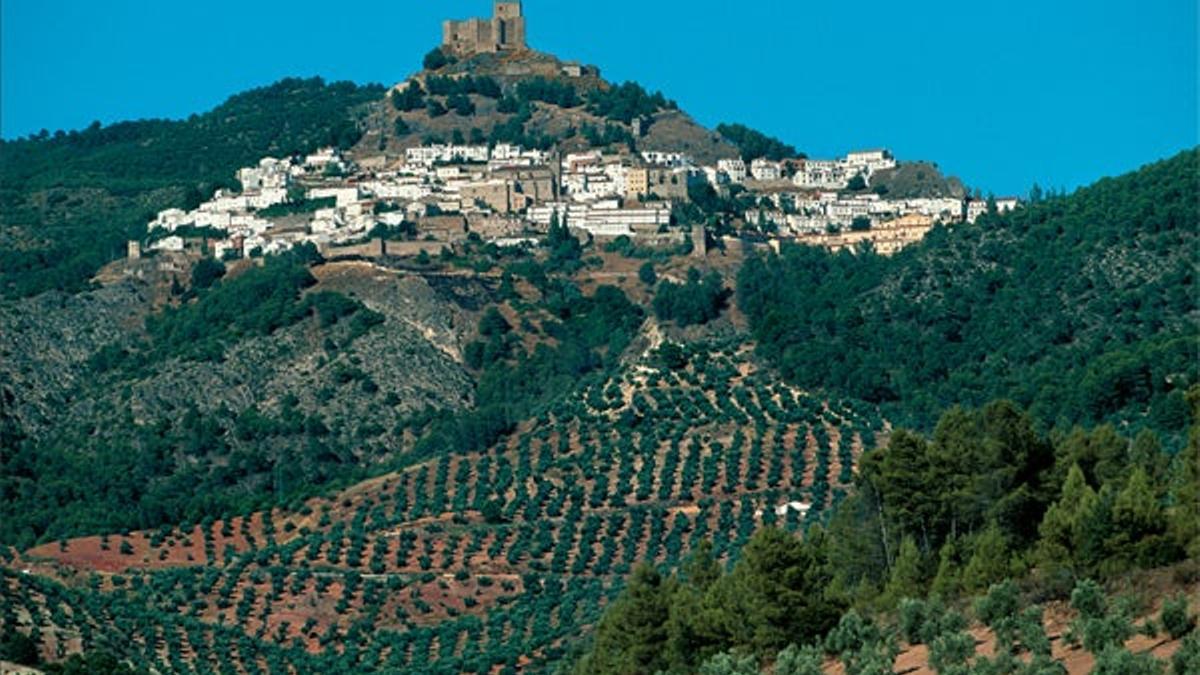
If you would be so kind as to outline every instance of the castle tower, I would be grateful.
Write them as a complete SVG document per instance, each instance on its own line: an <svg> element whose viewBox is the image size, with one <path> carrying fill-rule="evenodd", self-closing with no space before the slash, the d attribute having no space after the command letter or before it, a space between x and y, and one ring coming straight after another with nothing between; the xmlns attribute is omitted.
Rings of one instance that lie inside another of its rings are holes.
<svg viewBox="0 0 1200 675"><path fill-rule="evenodd" d="M521 2L504 1L498 0L494 3L494 9L492 21L492 38L498 51L521 51L526 49L526 25Z"/></svg>

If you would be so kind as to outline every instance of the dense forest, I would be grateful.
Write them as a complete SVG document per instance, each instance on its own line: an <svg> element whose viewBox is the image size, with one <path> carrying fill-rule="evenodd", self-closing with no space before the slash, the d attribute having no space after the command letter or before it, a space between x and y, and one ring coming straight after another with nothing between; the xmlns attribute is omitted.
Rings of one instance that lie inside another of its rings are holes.
<svg viewBox="0 0 1200 675"><path fill-rule="evenodd" d="M738 147L744 161L750 162L756 159L764 158L774 161L804 157L796 148L778 139L766 135L761 132L740 124L723 124L717 126L717 132Z"/></svg>
<svg viewBox="0 0 1200 675"><path fill-rule="evenodd" d="M332 83L317 79L291 79L236 95L210 112L179 121L151 120L92 126L82 131L43 133L24 139L0 142L0 282L0 293L6 296L27 296L51 289L74 291L83 288L99 267L124 253L124 240L141 235L156 211L170 207L195 207L217 187L232 186L237 168L252 165L265 156L284 156L311 151L322 146L350 147L361 137L354 111L364 104L383 97L382 86Z"/></svg>
<svg viewBox="0 0 1200 675"><path fill-rule="evenodd" d="M285 398L278 415L267 415L253 408L202 413L203 401L193 400L188 408L148 426L136 424L130 411L119 413L122 423L99 434L92 427L74 428L64 423L44 438L6 438L0 448L0 542L27 546L40 538L145 527L245 509L309 493L336 477L361 474L351 447L328 428L334 423L298 409L297 398ZM266 258L264 264L227 277L221 264L207 259L195 267L192 284L179 304L147 317L145 339L107 345L95 354L89 364L91 376L103 385L123 389L163 367L178 368L186 361L221 362L231 346L256 337L265 338L288 326L309 320L324 338L326 358L331 358L382 322L383 317L344 295L330 292L304 292L316 283L309 270L316 249L301 247L294 252ZM286 438L298 449L286 464L267 446ZM363 379L361 372L347 370L340 377L350 383Z"/></svg>
<svg viewBox="0 0 1200 675"><path fill-rule="evenodd" d="M1070 195L1043 199L1009 214L983 216L975 227L936 228L923 242L887 259L867 251L832 254L816 247L785 246L780 256L752 257L738 276L738 305L747 315L761 351L792 381L885 405L895 420L929 429L941 411L955 404L980 405L995 398L1009 398L1028 408L1037 420L1057 426L1111 421L1151 427L1180 436L1188 415L1183 392L1199 380L1195 258L1200 221L1196 176L1200 168L1200 151L1193 150L1119 178L1105 180Z"/></svg>
<svg viewBox="0 0 1200 675"><path fill-rule="evenodd" d="M1200 661L1200 639L1185 596L1165 603L1160 618L1135 625L1136 607L1131 598L1106 599L1100 584L1139 569L1159 567L1200 556L1200 387L1188 394L1195 418L1186 449L1176 457L1163 452L1152 431L1129 440L1107 426L1055 438L1038 434L1030 417L1008 402L995 402L979 410L954 409L944 414L931 437L900 430L885 450L868 455L853 495L843 502L827 527L811 527L802 540L770 527L757 531L729 572L702 546L673 574L647 565L638 568L599 624L593 644L574 666L574 673L659 673L756 674L767 663L775 673L819 675L827 658L840 660L848 673L891 673L901 643L930 645L930 665L939 673L1048 675L1066 672L1053 658L1040 603L1068 598L1077 616L1065 640L1095 655L1098 673L1163 674L1165 664L1124 649L1133 634L1187 638L1170 667L1178 675L1194 672ZM996 633L999 653L977 659L975 637L966 632L971 619Z"/></svg>

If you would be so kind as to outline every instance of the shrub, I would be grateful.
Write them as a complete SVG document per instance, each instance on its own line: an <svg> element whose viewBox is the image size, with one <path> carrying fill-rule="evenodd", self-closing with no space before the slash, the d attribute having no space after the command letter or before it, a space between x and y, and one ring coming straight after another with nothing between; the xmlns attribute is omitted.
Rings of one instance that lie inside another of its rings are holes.
<svg viewBox="0 0 1200 675"><path fill-rule="evenodd" d="M899 609L899 627L901 634L910 645L917 645L923 642L922 633L925 627L927 619L927 606L924 601L917 599L905 599L900 602Z"/></svg>
<svg viewBox="0 0 1200 675"><path fill-rule="evenodd" d="M647 286L654 286L657 282L658 278L653 262L645 262L639 270L638 275L640 281Z"/></svg>
<svg viewBox="0 0 1200 675"><path fill-rule="evenodd" d="M1097 656L1095 667L1092 671L1092 675L1161 675L1163 671L1161 662L1148 654L1134 654L1121 647L1112 646L1105 649Z"/></svg>
<svg viewBox="0 0 1200 675"><path fill-rule="evenodd" d="M1182 646L1172 659L1171 675L1187 675L1200 672L1200 633L1192 633L1183 642Z"/></svg>
<svg viewBox="0 0 1200 675"><path fill-rule="evenodd" d="M970 634L963 632L955 632L942 635L931 642L929 661L930 665L940 673L945 673L952 667L964 665L975 654L975 644L974 639Z"/></svg>
<svg viewBox="0 0 1200 675"><path fill-rule="evenodd" d="M1078 582L1071 596L1071 607L1080 613L1081 617L1087 619L1097 619L1103 617L1107 609L1107 602L1103 591L1097 583L1089 579L1085 579Z"/></svg>
<svg viewBox="0 0 1200 675"><path fill-rule="evenodd" d="M754 657L726 653L722 653L713 657L703 664L699 670L700 675L759 675L760 671Z"/></svg>
<svg viewBox="0 0 1200 675"><path fill-rule="evenodd" d="M426 70L439 70L452 62L450 58L443 51L440 47L434 49L427 53L423 60L423 65Z"/></svg>
<svg viewBox="0 0 1200 675"><path fill-rule="evenodd" d="M823 675L823 655L817 647L807 646L802 648L792 645L779 654L775 663L773 671L775 675Z"/></svg>
<svg viewBox="0 0 1200 675"><path fill-rule="evenodd" d="M1175 598L1167 601L1162 608L1161 619L1163 627L1173 640L1178 640L1192 631L1196 623L1194 618L1188 612L1188 597L1181 594Z"/></svg>

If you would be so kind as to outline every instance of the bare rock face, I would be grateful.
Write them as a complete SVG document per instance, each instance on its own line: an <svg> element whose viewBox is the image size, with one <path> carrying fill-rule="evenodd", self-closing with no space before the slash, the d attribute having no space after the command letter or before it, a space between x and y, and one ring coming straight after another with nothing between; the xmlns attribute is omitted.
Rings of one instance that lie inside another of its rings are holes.
<svg viewBox="0 0 1200 675"><path fill-rule="evenodd" d="M347 435L369 426L379 446L396 446L400 440L391 433L400 419L425 409L455 409L472 404L473 382L461 362L462 345L490 291L483 282L468 279L435 283L359 264L337 264L314 269L320 283L313 290L335 291L356 299L385 318L382 324L351 340L344 325L323 328L312 318L266 336L243 339L230 347L221 361L196 361L176 358L141 368L96 369L92 359L105 348L131 344L144 336L144 320L153 310L153 288L132 279L74 296L52 293L0 306L0 419L32 439L87 430L96 437L117 439L129 432L128 426L174 425L189 411L231 421L248 409L270 416L286 405Z"/></svg>
<svg viewBox="0 0 1200 675"><path fill-rule="evenodd" d="M53 292L14 302L0 304L0 417L14 421L20 429L34 430L56 423L68 401L84 386L88 360L105 345L120 342L139 328L150 307L144 285L129 281L76 295Z"/></svg>

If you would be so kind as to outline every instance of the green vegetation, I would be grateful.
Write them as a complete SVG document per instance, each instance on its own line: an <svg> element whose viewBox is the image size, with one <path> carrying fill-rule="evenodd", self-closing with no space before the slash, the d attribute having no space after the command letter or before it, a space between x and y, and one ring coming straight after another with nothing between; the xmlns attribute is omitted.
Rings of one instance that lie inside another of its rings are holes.
<svg viewBox="0 0 1200 675"><path fill-rule="evenodd" d="M1124 177L1105 180L1069 196L1050 199L1002 216L985 217L977 226L934 230L924 242L887 259L868 252L831 254L815 247L785 246L782 255L750 259L739 274L738 298L763 352L792 381L885 405L893 418L927 429L940 411L954 404L979 405L994 398L1010 398L1029 409L1039 421L1067 428L1076 423L1125 422L1179 434L1187 422L1183 392L1200 378L1197 344L1194 252L1200 225L1196 209L1199 151L1193 150Z"/></svg>
<svg viewBox="0 0 1200 675"><path fill-rule="evenodd" d="M440 69L455 62L453 58L445 53L440 47L436 47L426 54L423 60L423 66L426 70L435 71Z"/></svg>
<svg viewBox="0 0 1200 675"><path fill-rule="evenodd" d="M522 80L515 86L514 99L518 105L533 102L542 102L564 108L576 108L582 103L575 86L569 82L541 77L535 77Z"/></svg>
<svg viewBox="0 0 1200 675"><path fill-rule="evenodd" d="M612 145L624 145L632 150L635 146L635 139L629 130L621 126L606 123L602 129L597 129L594 125L586 124L582 126L581 134L592 148L603 148Z"/></svg>
<svg viewBox="0 0 1200 675"><path fill-rule="evenodd" d="M402 89L396 90L391 93L390 100L393 106L397 111L404 112L411 112L425 108L425 92L419 81L412 81Z"/></svg>
<svg viewBox="0 0 1200 675"><path fill-rule="evenodd" d="M744 161L749 162L755 159L764 158L774 161L802 157L795 148L779 140L740 124L719 124L716 131L726 139L738 147Z"/></svg>
<svg viewBox="0 0 1200 675"><path fill-rule="evenodd" d="M267 219L287 217L288 216L314 213L319 210L336 207L336 197L316 199L299 199L286 203L274 205L260 211L258 215Z"/></svg>
<svg viewBox="0 0 1200 675"><path fill-rule="evenodd" d="M151 341L146 353L136 358L141 364L173 358L219 360L229 345L247 337L269 335L310 315L316 315L324 326L353 316L355 321L362 324L359 334L380 321L380 316L339 295L324 293L302 298L302 290L316 283L304 264L304 251L266 258L264 266L254 267L200 295L196 302L165 310L147 321L146 329Z"/></svg>
<svg viewBox="0 0 1200 675"><path fill-rule="evenodd" d="M6 443L2 457L5 468L0 490L12 497L3 501L0 540L29 545L51 532L54 536L155 526L189 517L213 515L314 489L312 485L360 470L347 448L331 448L336 442L322 419L300 413L289 399L276 419L253 410L200 413L196 406L157 426L140 426L130 420L118 436L93 434L90 429L57 429L55 437ZM315 281L305 265L316 251L302 248L292 253L272 257L240 274L218 278L224 267L212 260L196 265L191 300L146 319L146 343L108 346L92 359L93 375L101 377L112 371L123 377L137 377L167 360L221 361L230 347L252 337L263 337L310 317L328 338L329 349L344 348L381 322L383 317L341 294L322 292L303 294ZM296 436L307 448L286 472L294 474L286 479L268 453L238 446ZM266 484L248 492L237 483L261 472L274 470ZM229 456L235 461L211 468L192 460ZM348 370L346 380L357 379L370 386L362 376Z"/></svg>
<svg viewBox="0 0 1200 675"><path fill-rule="evenodd" d="M499 272L459 295L458 280L429 277L430 290L455 296L454 330L465 312L477 318L477 336L462 347L466 367L437 371L476 381L450 401L384 381L377 366L423 367L417 348L374 352L386 330L347 350L383 319L353 297L314 289L315 250L231 264L202 259L144 330L96 352L86 373L106 396L53 402L71 414L87 404L105 412L31 440L0 418L0 542L86 558L91 542L66 542L71 535L95 533L121 572L62 585L0 566L0 656L31 664L67 634L86 652L49 668L51 672L574 672L816 675L833 658L849 673L888 673L902 643L925 644L935 671L963 675L1059 673L1039 602L1069 598L1076 616L1063 639L1095 655L1099 673L1161 672L1165 665L1123 648L1138 633L1183 640L1172 671L1194 672L1200 657L1194 607L1173 597L1156 612L1105 592L1139 573L1200 556L1200 423L1183 439L1189 415L1199 415L1193 266L1196 151L1146 170L969 227L943 230L892 259L793 248L749 261L738 278L738 296L764 360L755 360L731 321L687 332L707 341L651 347L643 332L646 311L617 289L577 275L601 259L556 219L542 245L504 249L475 240L420 265ZM560 80L528 80L504 97L494 79L435 77L390 96L395 110L466 116L486 97L509 116L490 137L545 148L555 140L526 132L535 103L587 109L608 121L580 132L587 143L631 142L623 126L674 105L634 84L584 94ZM720 273L691 270L683 283L662 279L649 261L628 282L656 290L652 308L660 321L695 327L719 318L729 297ZM133 176L126 207L141 211L207 192L226 168L205 164L197 179ZM675 220L724 233L752 196L697 186ZM721 128L747 158L795 156L795 149L743 127ZM223 367L238 375L210 380L264 396L171 396ZM354 137L351 98L380 92L354 89L327 106L327 124ZM303 349L306 371L280 381L245 365L293 357ZM996 635L995 653L976 657L973 622ZM624 239L606 249L633 258L662 259ZM384 239L412 239L414 225L373 229ZM236 115L215 126L248 144ZM114 153L151 153L141 136ZM166 367L177 378L153 388L150 375ZM449 57L436 49L427 66L445 69Z"/></svg>
<svg viewBox="0 0 1200 675"><path fill-rule="evenodd" d="M724 575L703 544L675 576L665 577L651 567L639 568L600 622L592 649L578 661L575 673L675 672L753 672L774 659L797 663L796 651L783 658L781 650L817 647L840 660L849 672L891 672L900 639L930 646L929 664L939 673L1056 673L1041 607L1028 605L1013 577L1026 577L1040 597L1068 596L1077 615L1065 639L1096 655L1099 673L1161 673L1164 663L1125 651L1124 643L1137 633L1195 639L1195 620L1184 597L1164 604L1160 620L1135 625L1133 604L1125 599L1110 601L1092 576L1109 577L1184 560L1200 543L1200 537L1180 538L1171 524L1194 519L1194 506L1181 500L1198 488L1194 466L1200 463L1200 387L1191 392L1195 418L1187 450L1178 457L1140 453L1106 427L1053 441L1035 433L1030 418L1002 401L972 413L956 409L944 415L931 440L906 431L897 432L887 449L868 455L854 493L843 502L827 528L811 528L803 540L770 528L760 530L745 547L731 573ZM979 658L965 619L941 603L975 595L973 617L996 634L997 655ZM1106 466L1107 477L1096 492L1087 484L1081 464ZM1074 539L1065 550L1058 543L1064 526ZM1194 659L1195 646L1187 646L1178 662ZM939 556L936 579L925 572ZM1028 654L1028 667L1016 670L1021 655ZM894 626L875 622L895 615ZM1146 473L1158 475L1152 487Z"/></svg>
<svg viewBox="0 0 1200 675"><path fill-rule="evenodd" d="M794 642L808 643L817 639L835 626L841 607L825 599L823 589L832 576L818 544L802 541L778 529L761 529L749 542L731 573L723 574L709 547L702 547L686 564L680 576L664 579L656 569L644 565L635 570L620 598L607 611L597 629L593 650L579 663L576 673L692 673L709 658L736 647L752 653L774 655Z"/></svg>
<svg viewBox="0 0 1200 675"><path fill-rule="evenodd" d="M492 99L500 99L502 94L500 85L494 78L486 76L467 76L460 77L449 77L431 76L427 78L425 86L429 95L443 96L466 95L477 95ZM421 85L415 81L404 90L406 95L410 89L418 94L421 90Z"/></svg>
<svg viewBox="0 0 1200 675"><path fill-rule="evenodd" d="M237 168L255 164L261 157L298 155L326 145L348 148L361 137L354 116L357 107L379 98L384 91L376 85L360 87L350 83L328 84L316 77L309 80L290 79L232 97L213 111L181 121L154 120L120 123L104 127L95 123L85 131L41 135L17 141L0 141L0 217L11 242L0 255L0 293L6 296L28 296L52 289L79 291L102 265L124 255L125 240L144 236L146 224L158 209L197 206L215 187L232 187Z"/></svg>
<svg viewBox="0 0 1200 675"><path fill-rule="evenodd" d="M607 89L596 89L588 93L588 109L592 114L627 125L637 118L649 118L659 111L676 109L676 104L666 99L661 92L650 93L635 82L627 82Z"/></svg>
<svg viewBox="0 0 1200 675"><path fill-rule="evenodd" d="M664 281L658 285L653 304L657 319L664 321L673 321L681 327L706 323L718 317L725 304L728 295L721 275L714 270L703 276L698 269L689 269L687 281L683 284Z"/></svg>
<svg viewBox="0 0 1200 675"><path fill-rule="evenodd" d="M643 318L641 309L630 302L616 287L602 286L590 297L583 297L577 287L565 280L547 278L534 262L521 268L541 289L547 298L544 307L554 319L543 324L542 330L556 341L556 346L540 345L531 353L519 352L510 359L513 347L498 313L488 313L481 323L480 332L485 341L468 347L468 358L472 365L482 370L476 395L476 408L458 417L439 421L417 447L416 456L429 457L448 452L468 452L489 446L520 421L537 414L549 404L573 391L584 377L595 371L612 366L632 339Z"/></svg>

